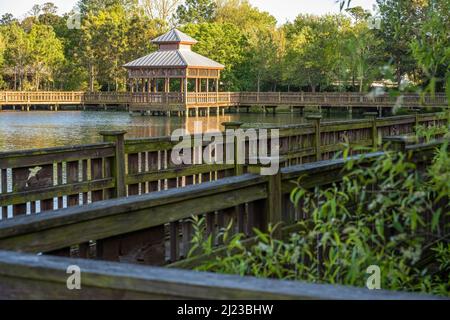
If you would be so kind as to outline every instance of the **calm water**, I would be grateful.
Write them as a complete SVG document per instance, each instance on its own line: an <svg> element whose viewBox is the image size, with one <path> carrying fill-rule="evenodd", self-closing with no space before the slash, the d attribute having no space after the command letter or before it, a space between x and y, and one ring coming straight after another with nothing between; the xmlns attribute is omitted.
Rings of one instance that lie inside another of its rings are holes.
<svg viewBox="0 0 450 320"><path fill-rule="evenodd" d="M194 118L196 117L185 118L171 117L173 118L130 115L126 112L70 111L51 112L47 111L17 112L5 112L0 112L0 151L8 151L81 144L88 143L101 142L102 138L97 133L103 130L127 130L127 138L146 137L152 137L168 135L174 130L180 128L188 128L188 130L193 131L195 121L201 121L205 130L222 130L221 122L229 121L241 121L246 123L289 124L301 123L306 120L299 114L279 114L275 115L253 114L237 114L215 117L217 116ZM331 115L330 118L345 118L349 116L343 115Z"/></svg>

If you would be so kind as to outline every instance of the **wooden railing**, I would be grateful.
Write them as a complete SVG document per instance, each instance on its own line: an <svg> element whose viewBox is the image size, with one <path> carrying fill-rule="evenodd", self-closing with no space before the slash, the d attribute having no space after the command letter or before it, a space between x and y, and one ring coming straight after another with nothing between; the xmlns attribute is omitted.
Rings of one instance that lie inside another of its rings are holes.
<svg viewBox="0 0 450 320"><path fill-rule="evenodd" d="M90 260L70 259L58 257L40 256L4 251L0 251L0 299L65 299L69 300L78 299L173 299L268 300L407 300L440 299L434 296L350 287L334 285L323 285L300 282L263 279L170 269ZM67 290L67 268L71 265L77 265L82 272L81 290Z"/></svg>
<svg viewBox="0 0 450 320"><path fill-rule="evenodd" d="M81 104L83 101L86 94L85 92L55 92L51 91L47 92L35 92L31 91L23 92L10 91L6 92L4 91L0 91L0 105L20 105L29 104L27 105L36 104Z"/></svg>
<svg viewBox="0 0 450 320"><path fill-rule="evenodd" d="M5 152L0 152L0 217L4 219L29 214L51 211L63 208L88 204L111 198L144 194L217 180L246 172L246 168L242 165L227 164L216 156L214 164L203 164L202 157L207 145L194 139L191 147L192 165L176 165L172 158L172 150L177 143L168 137L124 140L124 132L103 133L104 143L58 148ZM382 137L413 133L416 125L433 126L446 125L448 120L446 114L429 114L424 115L332 122L323 122L315 117L308 124L284 126L271 129L280 129L279 152L283 160L282 167L330 159L343 148L342 143L378 149ZM246 142L246 155L250 145ZM238 123L227 125L239 127Z"/></svg>
<svg viewBox="0 0 450 320"><path fill-rule="evenodd" d="M257 174L248 174L180 189L168 190L149 195L104 201L87 206L64 209L49 215L38 215L31 218L22 217L0 223L0 249L9 251L0 251L0 299L26 298L41 299L45 298L58 299L128 299L171 298L200 299L414 299L437 299L438 297L342 286L320 285L294 281L284 281L187 271L183 270L142 266L135 264L160 265L180 260L175 266L180 267L192 266L192 259L183 261L190 246L193 232L190 216L205 217L207 234L216 235L233 220L233 227L229 234L244 233L250 241L255 227L266 231L269 223L285 225L284 231L286 235L295 230L291 226L295 223L309 218L309 213L293 206L289 199L289 194L299 177L303 177L303 188L312 188L327 185L340 180L347 160L337 159L284 168L275 176L261 176ZM409 146L405 144L402 148L411 153L416 163L428 163L441 142ZM77 265L82 272L82 290L67 290L67 267ZM381 156L382 152L351 157L360 163L370 162ZM97 260L117 261L112 263Z"/></svg>
<svg viewBox="0 0 450 320"><path fill-rule="evenodd" d="M444 107L449 105L445 94L436 94L435 97L427 96L422 102L422 98L416 94L404 94L399 97L392 97L388 94L384 94L376 97L366 93L288 93L282 92L262 93L241 92L239 95L239 105L278 105L321 106L368 106L391 107L397 104L413 107L418 107L422 105L427 106L437 106Z"/></svg>
<svg viewBox="0 0 450 320"><path fill-rule="evenodd" d="M129 104L148 105L184 105L185 98L183 93L134 93L129 96Z"/></svg>
<svg viewBox="0 0 450 320"><path fill-rule="evenodd" d="M240 93L222 92L216 93L189 93L187 99L187 106L212 106L216 105L221 106L235 106L240 104Z"/></svg>
<svg viewBox="0 0 450 320"><path fill-rule="evenodd" d="M294 207L289 197L297 179L303 177L303 188L314 188L319 186L328 185L341 179L346 160L338 159L282 168L279 173L271 176L259 175L260 171L252 170L250 173L177 189L165 190L139 196L101 201L81 207L74 207L57 211L52 214L41 214L30 217L24 216L0 222L0 249L33 253L38 253L154 265L163 265L183 260L188 256L193 235L192 216L204 217L207 232L214 239L218 239L215 245L220 246L222 241L215 236L233 222L230 236L240 232L250 239L254 234L254 227L265 232L269 224L276 225L280 223L288 227L283 232L290 233L289 227L299 221L308 219L309 213ZM404 149L413 153L414 160L418 163L426 163L432 159L436 147L441 146L441 141L427 144L414 146L405 146ZM370 162L383 154L380 152L355 156L349 159Z"/></svg>
<svg viewBox="0 0 450 320"><path fill-rule="evenodd" d="M172 142L170 137L124 140L125 132L108 132L103 134L105 142L91 145L8 152L0 153L0 212L3 220L4 218L55 210L62 208L81 205L115 197L121 197L147 193L218 179L234 173L234 166L225 164L209 165L174 165L170 152L177 142ZM191 150L193 155L204 149L202 145L193 144Z"/></svg>
<svg viewBox="0 0 450 320"><path fill-rule="evenodd" d="M261 93L249 92L221 92L199 93L188 93L187 97L182 93L132 93L98 92L93 93L85 92L28 92L0 91L0 105L27 105L50 104L91 104L95 105L110 104L143 105L152 106L171 105L187 107L192 106L204 107L219 106L251 106L256 105L277 106L281 105L296 106L353 107L392 107L397 104L412 107L428 106L433 107L448 107L448 100L445 94L438 93L433 97L429 95L424 98L416 94L404 94L399 97L392 97L387 94L379 96L372 96L366 93L304 93L270 92Z"/></svg>

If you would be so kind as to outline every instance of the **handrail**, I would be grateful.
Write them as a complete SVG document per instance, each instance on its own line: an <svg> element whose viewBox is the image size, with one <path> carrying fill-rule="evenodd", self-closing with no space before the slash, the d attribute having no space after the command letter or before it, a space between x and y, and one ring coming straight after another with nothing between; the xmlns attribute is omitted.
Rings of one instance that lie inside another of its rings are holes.
<svg viewBox="0 0 450 320"><path fill-rule="evenodd" d="M124 132L119 133L108 141L96 144L5 152L0 152L0 214L4 220L8 216L17 216L29 213L33 214L73 206L83 205L117 196L137 195L211 181L238 174L242 171L236 164L219 164L209 165L196 162L192 165L174 164L172 158L172 150L178 142L172 141L170 137L143 138L124 140ZM378 149L382 137L401 134L412 134L418 124L429 126L447 124L446 114L427 114L412 116L401 116L389 118L323 122L318 118L305 124L281 126L264 126L264 128L279 129L280 137L279 143L280 154L285 160L282 165L289 166L333 158L337 152L341 151L343 143ZM204 142L200 145L192 145L192 154L198 154L201 149L205 150L208 143ZM242 125L243 130L250 128L254 125ZM122 169L117 172L116 160Z"/></svg>
<svg viewBox="0 0 450 320"><path fill-rule="evenodd" d="M0 299L89 299L93 296L97 299L174 299L269 300L343 300L439 300L444 298L429 295L379 290L370 290L350 286L315 284L297 281L287 281L228 275L153 267L131 265L124 263L120 263L23 254L15 252L0 251ZM67 267L74 264L79 267L82 273L82 290L67 290ZM41 284L41 289L37 290L36 281Z"/></svg>
<svg viewBox="0 0 450 320"><path fill-rule="evenodd" d="M27 217L23 216L0 223L0 249L34 253L43 252L51 252L64 249L65 255L71 255L71 248L96 240L97 251L96 256L100 259L136 262L141 260L158 265L177 261L186 257L192 236L192 225L188 219L193 216L206 216L208 233L216 234L234 220L234 226L230 233L243 233L250 237L253 233L253 228L266 230L269 224L275 225L279 223L289 226L297 221L289 195L299 177L304 177L306 182L301 184L307 188L330 184L341 179L343 169L347 161L354 160L369 162L381 156L382 152L354 156L349 159L331 160L283 168L277 176L261 176L257 174L247 174L178 189L172 189L134 197L107 200L80 207L74 207L56 211L51 214L36 215ZM439 141L419 146L411 146L406 149L417 155L416 162L427 162L434 156L429 152L444 142ZM148 243L152 243L150 253L147 253ZM165 245L170 230L169 240L170 246ZM142 253L145 258L139 258Z"/></svg>

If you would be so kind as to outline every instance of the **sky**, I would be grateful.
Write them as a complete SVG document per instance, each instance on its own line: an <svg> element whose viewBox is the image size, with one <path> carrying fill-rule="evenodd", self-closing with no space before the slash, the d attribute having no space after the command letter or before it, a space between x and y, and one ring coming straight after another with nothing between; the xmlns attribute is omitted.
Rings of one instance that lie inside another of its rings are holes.
<svg viewBox="0 0 450 320"><path fill-rule="evenodd" d="M299 13L307 13L319 15L329 13L335 13L339 12L339 5L335 3L335 0L250 0L251 3L262 10L270 13L276 17L279 23L285 23L287 20L292 21ZM32 7L35 4L42 4L48 2L54 2L61 12L62 13L70 11L75 5L78 0L21 0L17 1L11 0L0 0L0 16L8 12L19 18L23 18ZM352 6L361 6L366 9L370 10L376 2L376 0L352 0Z"/></svg>

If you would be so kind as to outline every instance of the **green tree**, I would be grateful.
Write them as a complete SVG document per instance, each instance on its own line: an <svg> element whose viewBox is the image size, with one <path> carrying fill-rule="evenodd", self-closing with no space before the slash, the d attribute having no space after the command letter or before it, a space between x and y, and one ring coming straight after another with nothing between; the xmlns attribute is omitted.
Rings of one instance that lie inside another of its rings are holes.
<svg viewBox="0 0 450 320"><path fill-rule="evenodd" d="M0 19L0 25L9 25L13 23L13 22L17 22L17 21L11 13L6 13L2 15Z"/></svg>
<svg viewBox="0 0 450 320"><path fill-rule="evenodd" d="M248 49L246 53L246 59L241 66L241 69L244 65L248 71L240 73L243 81L247 81L244 90L268 91L276 91L282 80L282 70L284 55L284 35L282 30L275 29L260 31L257 38L250 38Z"/></svg>
<svg viewBox="0 0 450 320"><path fill-rule="evenodd" d="M246 45L243 51L243 57L242 62L234 66L234 71L236 74L236 86L241 90L276 90L281 80L282 64L285 42L283 30L278 28L276 19L268 13L260 11L258 8L254 7L246 0L220 0L218 6L215 21L219 23L229 23L234 25L239 28L246 40Z"/></svg>
<svg viewBox="0 0 450 320"><path fill-rule="evenodd" d="M404 76L417 77L417 66L414 58L412 54L411 41L417 37L420 29L420 25L424 17L424 11L428 4L428 0L377 0L382 21L378 36L382 39L385 45L384 49L388 54L396 73L396 81L399 86Z"/></svg>
<svg viewBox="0 0 450 320"><path fill-rule="evenodd" d="M379 69L382 64L385 57L382 51L382 40L376 36L375 32L369 28L368 19L371 18L371 14L359 7L347 10L354 19L354 23L341 30L343 34L342 36L343 46L342 45L341 65L344 69L341 80L345 81L350 79L353 88L356 88L356 82L358 82L358 91L362 92L368 89L370 85L376 78L380 77Z"/></svg>
<svg viewBox="0 0 450 320"><path fill-rule="evenodd" d="M30 45L28 37L24 30L20 26L18 23L13 23L8 27L6 32L8 40L8 44L5 51L5 59L7 68L6 72L12 75L13 79L13 89L23 90L28 70L28 66L31 58L30 55Z"/></svg>
<svg viewBox="0 0 450 320"><path fill-rule="evenodd" d="M323 89L332 84L336 77L336 69L339 65L340 59L339 45L340 27L342 16L330 15L321 17L308 15L301 15L296 18L294 22L286 24L285 29L287 39L286 58L286 78L287 83L301 88L307 86L314 92L318 89Z"/></svg>
<svg viewBox="0 0 450 320"><path fill-rule="evenodd" d="M93 79L94 75L98 76L100 81L105 84L109 92L113 87L116 91L120 86L124 84L123 78L124 74L123 68L121 67L122 57L127 45L125 35L127 31L126 14L124 8L118 5L115 5L95 14L89 13L84 20L82 31L88 62L91 69L91 89L93 86Z"/></svg>
<svg viewBox="0 0 450 320"><path fill-rule="evenodd" d="M222 0L217 2L217 9L215 17L215 21L221 23L231 23L235 25L248 36L253 37L258 37L259 31L266 30L272 30L276 28L277 21L273 16L266 12L262 12L257 8L253 6L246 0Z"/></svg>
<svg viewBox="0 0 450 320"><path fill-rule="evenodd" d="M217 6L216 2L213 0L186 0L185 3L179 6L176 11L176 19L179 24L196 23L212 22L215 18Z"/></svg>
<svg viewBox="0 0 450 320"><path fill-rule="evenodd" d="M244 49L247 43L245 38L239 28L232 24L226 23L202 23L200 24L188 24L184 26L183 31L190 35L200 42L193 47L195 51L225 65L225 69L221 76L226 90L237 90L239 85L239 76L236 71L236 67L244 60Z"/></svg>
<svg viewBox="0 0 450 320"><path fill-rule="evenodd" d="M0 72L3 70L4 65L4 54L6 47L6 40L4 35L3 34L3 29L5 28L0 26L0 67ZM2 74L0 73L0 88L4 86Z"/></svg>
<svg viewBox="0 0 450 320"><path fill-rule="evenodd" d="M89 13L96 14L101 11L116 6L120 6L124 8L128 12L135 11L139 4L139 0L79 0L77 5L83 15L85 15Z"/></svg>
<svg viewBox="0 0 450 320"><path fill-rule="evenodd" d="M411 42L412 55L416 59L417 63L423 74L422 83L427 86L426 91L433 93L436 91L441 91L445 86L450 97L450 39L449 35L450 21L450 1L443 1L431 0L425 12L425 18L419 32L419 36Z"/></svg>
<svg viewBox="0 0 450 320"><path fill-rule="evenodd" d="M34 87L37 91L40 89L42 80L53 82L53 72L63 63L64 59L63 45L56 35L52 27L45 25L35 24L32 28L29 34L30 64L31 69L34 74Z"/></svg>
<svg viewBox="0 0 450 320"><path fill-rule="evenodd" d="M50 2L46 3L44 3L41 7L41 13L38 17L39 22L43 24L54 26L59 22L61 18L57 13L58 8L57 7L54 3Z"/></svg>
<svg viewBox="0 0 450 320"><path fill-rule="evenodd" d="M82 50L81 55L81 59L82 63L88 71L89 87L92 90L99 88L107 90L124 90L126 87L126 73L122 65L136 58L152 51L151 39L155 37L160 29L158 22L150 19L140 10L128 11L124 5L117 4L101 10L96 13L90 12L86 14L82 22L81 35Z"/></svg>

